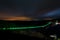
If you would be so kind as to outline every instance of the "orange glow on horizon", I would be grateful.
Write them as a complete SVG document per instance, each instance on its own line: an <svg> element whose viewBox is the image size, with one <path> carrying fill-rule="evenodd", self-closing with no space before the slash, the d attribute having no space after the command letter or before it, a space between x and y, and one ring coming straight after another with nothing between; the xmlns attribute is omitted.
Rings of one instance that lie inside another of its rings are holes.
<svg viewBox="0 0 60 40"><path fill-rule="evenodd" d="M32 18L26 17L6 17L2 20L8 20L12 21L16 20L23 21L27 21L32 20Z"/></svg>

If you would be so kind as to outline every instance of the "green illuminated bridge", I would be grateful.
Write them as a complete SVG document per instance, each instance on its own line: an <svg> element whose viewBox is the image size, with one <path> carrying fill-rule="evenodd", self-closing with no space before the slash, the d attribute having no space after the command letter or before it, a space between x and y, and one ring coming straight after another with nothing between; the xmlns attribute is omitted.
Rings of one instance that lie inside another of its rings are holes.
<svg viewBox="0 0 60 40"><path fill-rule="evenodd" d="M25 26L24 24L22 25L21 23L20 26L18 24L17 25L13 23L10 22L3 21L4 22L0 21L0 25L1 27L0 27L0 30L18 30L19 29L20 30L20 29L33 29L33 28L41 28L41 27L45 27L51 24L52 22L48 22L43 25L36 25L37 23L35 25L32 23L31 26L29 25L28 25L29 23L27 24L28 26ZM44 22L42 23L41 21L40 24L43 24ZM17 22L16 23L17 23Z"/></svg>

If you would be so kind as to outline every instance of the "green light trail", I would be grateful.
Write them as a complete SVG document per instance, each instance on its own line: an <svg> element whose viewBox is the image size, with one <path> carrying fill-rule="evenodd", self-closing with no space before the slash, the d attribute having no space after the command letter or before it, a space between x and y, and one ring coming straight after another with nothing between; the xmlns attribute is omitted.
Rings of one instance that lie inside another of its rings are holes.
<svg viewBox="0 0 60 40"><path fill-rule="evenodd" d="M20 29L18 30L22 29L26 29L37 28L45 27L51 24L53 22L49 22L45 25L41 26L34 26L22 27L11 27L7 28L3 27L5 28L0 28L0 30L15 30Z"/></svg>

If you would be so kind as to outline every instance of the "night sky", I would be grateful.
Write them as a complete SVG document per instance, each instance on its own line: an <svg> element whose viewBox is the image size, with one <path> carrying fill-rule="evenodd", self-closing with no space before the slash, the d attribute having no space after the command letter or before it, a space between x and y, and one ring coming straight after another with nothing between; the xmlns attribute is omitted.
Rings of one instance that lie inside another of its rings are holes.
<svg viewBox="0 0 60 40"><path fill-rule="evenodd" d="M9 18L12 19L10 18L14 19L11 17L15 17L13 18L17 17L17 19L19 19L23 17L24 18L23 21L24 19L35 18L39 19L41 15L42 15L50 11L52 11L57 8L60 8L60 1L58 0L0 0L0 19L4 19L7 18L5 19Z"/></svg>

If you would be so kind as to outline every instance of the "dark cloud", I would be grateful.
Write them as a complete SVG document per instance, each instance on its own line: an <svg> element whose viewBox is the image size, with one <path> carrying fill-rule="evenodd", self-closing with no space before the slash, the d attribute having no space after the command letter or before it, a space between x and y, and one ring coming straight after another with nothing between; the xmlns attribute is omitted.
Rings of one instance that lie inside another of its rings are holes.
<svg viewBox="0 0 60 40"><path fill-rule="evenodd" d="M49 10L47 9L52 9L50 10L57 8L58 7L59 9L60 5L60 1L58 0L0 0L0 12L5 12L4 14L7 15L7 14L11 16L24 16L37 18L38 14L40 18L41 13L42 14L43 14ZM2 13L0 13L0 14L1 14Z"/></svg>

